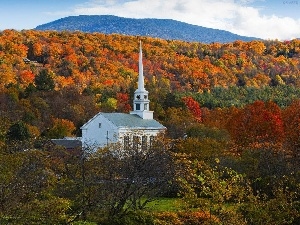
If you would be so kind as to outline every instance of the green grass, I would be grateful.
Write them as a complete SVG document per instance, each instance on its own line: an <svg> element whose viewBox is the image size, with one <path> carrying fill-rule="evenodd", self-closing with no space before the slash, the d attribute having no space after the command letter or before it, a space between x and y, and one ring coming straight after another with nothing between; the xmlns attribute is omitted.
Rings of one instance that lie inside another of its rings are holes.
<svg viewBox="0 0 300 225"><path fill-rule="evenodd" d="M185 208L185 204L181 199L177 198L160 198L158 199L148 203L146 207L146 210L154 212L164 212L168 211L169 212L173 212L177 211L182 210Z"/></svg>

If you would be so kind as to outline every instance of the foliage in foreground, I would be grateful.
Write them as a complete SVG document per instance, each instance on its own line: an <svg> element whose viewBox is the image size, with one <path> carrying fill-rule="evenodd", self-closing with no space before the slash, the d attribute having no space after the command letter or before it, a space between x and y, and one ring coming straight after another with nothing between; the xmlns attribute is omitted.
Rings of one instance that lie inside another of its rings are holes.
<svg viewBox="0 0 300 225"><path fill-rule="evenodd" d="M291 224L295 225L299 223L300 208L299 199L300 187L299 182L300 178L297 163L275 152L271 153L256 150L243 153L239 158L221 154L214 160L204 162L199 155L175 153L162 146L171 146L173 145L160 142L156 147L145 153L131 151L125 156L122 150L116 147L85 157L81 152L70 152L44 143L44 150L30 150L23 152L0 152L1 174L0 185L2 190L0 194L1 210L0 219L1 223L20 224L122 224L159 225L234 224L254 225L259 224ZM147 203L163 196L175 196L177 207L170 209L159 210L154 206L160 202ZM274 162L274 168L270 163Z"/></svg>

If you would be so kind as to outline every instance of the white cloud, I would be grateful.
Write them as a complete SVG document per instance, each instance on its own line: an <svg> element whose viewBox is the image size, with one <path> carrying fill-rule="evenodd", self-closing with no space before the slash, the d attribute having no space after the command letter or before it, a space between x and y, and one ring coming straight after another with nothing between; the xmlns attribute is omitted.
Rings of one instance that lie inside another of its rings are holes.
<svg viewBox="0 0 300 225"><path fill-rule="evenodd" d="M107 14L132 18L157 18L172 19L206 27L227 30L237 34L248 36L258 37L266 39L287 39L300 37L300 19L297 20L289 17L279 17L275 15L269 16L262 14L261 9L252 7L249 4L254 2L255 0L204 0L92 0L87 3L76 7L74 13L78 15L107 15ZM257 0L261 2L262 0Z"/></svg>

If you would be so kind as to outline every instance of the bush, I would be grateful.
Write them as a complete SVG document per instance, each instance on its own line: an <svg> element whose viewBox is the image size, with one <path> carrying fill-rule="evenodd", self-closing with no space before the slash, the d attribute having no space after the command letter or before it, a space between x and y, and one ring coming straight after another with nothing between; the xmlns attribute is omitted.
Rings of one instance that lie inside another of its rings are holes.
<svg viewBox="0 0 300 225"><path fill-rule="evenodd" d="M203 225L208 224L212 225L214 224L218 224L219 222L218 218L212 215L208 212L202 211L193 211L195 212L189 211L183 211L181 212L164 212L156 214L155 225Z"/></svg>

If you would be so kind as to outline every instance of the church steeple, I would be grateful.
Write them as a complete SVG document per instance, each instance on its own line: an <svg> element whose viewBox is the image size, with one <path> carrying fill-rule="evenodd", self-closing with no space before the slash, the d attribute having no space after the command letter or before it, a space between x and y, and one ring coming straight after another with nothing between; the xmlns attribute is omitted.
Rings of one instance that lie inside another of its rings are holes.
<svg viewBox="0 0 300 225"><path fill-rule="evenodd" d="M139 70L138 85L138 90L143 91L145 91L144 84L143 68L142 53L142 44L140 40L140 44L139 59Z"/></svg>
<svg viewBox="0 0 300 225"><path fill-rule="evenodd" d="M143 66L142 55L142 45L140 40L139 62L139 68L138 85L138 89L135 91L134 96L133 104L134 108L134 111L131 111L130 114L135 114L139 116L144 119L153 119L153 111L149 111L149 107L148 90L147 92L144 86Z"/></svg>

